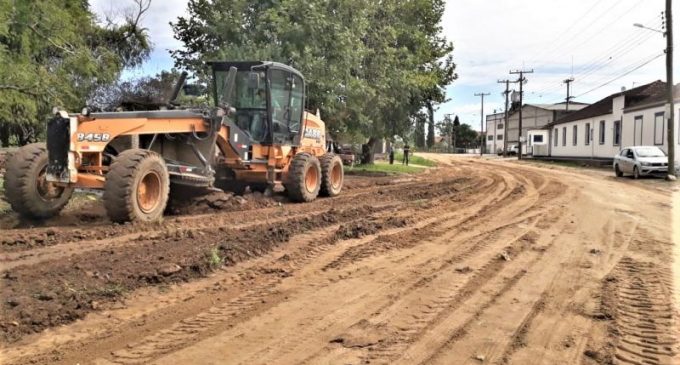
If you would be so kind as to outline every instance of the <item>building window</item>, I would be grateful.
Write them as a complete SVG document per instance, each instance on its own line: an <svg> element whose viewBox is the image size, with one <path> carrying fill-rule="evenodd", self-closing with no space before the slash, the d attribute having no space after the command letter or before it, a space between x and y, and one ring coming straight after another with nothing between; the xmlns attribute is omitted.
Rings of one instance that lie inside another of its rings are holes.
<svg viewBox="0 0 680 365"><path fill-rule="evenodd" d="M544 140L544 136L542 135L533 135L533 143L543 143Z"/></svg>
<svg viewBox="0 0 680 365"><path fill-rule="evenodd" d="M606 123L604 120L602 121L600 121L599 130L599 142L600 144L604 144L605 142L606 130L605 132Z"/></svg>
<svg viewBox="0 0 680 365"><path fill-rule="evenodd" d="M643 144L642 140L643 136L643 117L641 116L636 116L634 119L634 138L633 145L639 145Z"/></svg>
<svg viewBox="0 0 680 365"><path fill-rule="evenodd" d="M664 112L660 112L655 114L654 129L654 145L664 145L664 124L665 116Z"/></svg>
<svg viewBox="0 0 680 365"><path fill-rule="evenodd" d="M591 136L590 123L586 123L585 128L585 145L589 145L590 144Z"/></svg>
<svg viewBox="0 0 680 365"><path fill-rule="evenodd" d="M572 136L573 141L572 141L574 146L576 146L578 141L578 127L579 126L575 125L573 127L573 138Z"/></svg>
<svg viewBox="0 0 680 365"><path fill-rule="evenodd" d="M562 139L562 145L565 146L566 146L567 136L567 128L565 127L563 127L562 134L563 132Z"/></svg>
<svg viewBox="0 0 680 365"><path fill-rule="evenodd" d="M504 128L504 124L501 123L497 125L497 129L502 129Z"/></svg>
<svg viewBox="0 0 680 365"><path fill-rule="evenodd" d="M557 147L558 145L559 134L559 130L560 129L556 128L554 130L554 147Z"/></svg>
<svg viewBox="0 0 680 365"><path fill-rule="evenodd" d="M613 138L614 146L616 146L620 145L621 139L621 122L619 121L615 121L614 124L614 129L613 134L614 132Z"/></svg>
<svg viewBox="0 0 680 365"><path fill-rule="evenodd" d="M503 140L503 136L504 135L501 134L497 135L497 140Z"/></svg>
<svg viewBox="0 0 680 365"><path fill-rule="evenodd" d="M487 140L489 141L493 141L493 135L489 135L488 137L487 135Z"/></svg>

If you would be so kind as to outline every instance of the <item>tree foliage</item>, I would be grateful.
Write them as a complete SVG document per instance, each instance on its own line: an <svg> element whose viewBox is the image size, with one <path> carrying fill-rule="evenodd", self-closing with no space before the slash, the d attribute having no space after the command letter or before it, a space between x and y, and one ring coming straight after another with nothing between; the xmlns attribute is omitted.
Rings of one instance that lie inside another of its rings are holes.
<svg viewBox="0 0 680 365"><path fill-rule="evenodd" d="M450 55L453 47L441 34L441 19L444 8L444 0L379 1L375 0L274 0L254 2L245 0L189 0L187 17L181 17L172 24L177 39L182 42L184 48L171 52L177 67L191 70L206 81L205 60L270 60L289 64L302 72L307 80L308 110L320 109L330 132L336 135L347 135L379 138L410 135L421 110L428 102L432 105L445 101L444 87L455 79L455 66Z"/></svg>
<svg viewBox="0 0 680 365"><path fill-rule="evenodd" d="M98 88L89 98L88 105L97 111L136 110L154 110L168 106L172 92L180 79L180 72L174 69L170 71L164 71L154 76L148 76L137 79L125 80L119 80L115 83ZM179 96L176 102L183 107L200 107L208 104L207 91L203 85L192 83L185 83L183 88L184 92L180 92Z"/></svg>
<svg viewBox="0 0 680 365"><path fill-rule="evenodd" d="M32 1L0 0L0 92L0 142L7 145L12 135L20 145L35 140L46 117L54 106L76 111L84 105L88 95L99 87L114 82L125 67L137 66L147 59L151 48L146 31L139 26L140 17L148 8L150 0L135 0L137 8L118 23L111 21L103 25L91 11L86 0L50 0Z"/></svg>

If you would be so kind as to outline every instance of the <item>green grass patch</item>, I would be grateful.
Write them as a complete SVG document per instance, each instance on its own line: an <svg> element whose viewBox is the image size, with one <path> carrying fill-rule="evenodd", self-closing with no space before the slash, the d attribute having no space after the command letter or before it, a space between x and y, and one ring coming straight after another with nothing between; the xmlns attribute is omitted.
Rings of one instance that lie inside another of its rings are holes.
<svg viewBox="0 0 680 365"><path fill-rule="evenodd" d="M352 168L346 167L346 171L352 173L373 173L396 174L412 174L421 172L425 169L422 167L410 166L402 165L400 161L398 164L395 160L395 164L391 165L388 163L380 161L376 161L376 163L371 165L357 165Z"/></svg>
<svg viewBox="0 0 680 365"><path fill-rule="evenodd" d="M437 166L437 162L422 157L413 155L411 154L409 157L409 164L424 166L429 167L433 167ZM403 158L403 154L401 153L395 153L395 163L399 162L400 164Z"/></svg>

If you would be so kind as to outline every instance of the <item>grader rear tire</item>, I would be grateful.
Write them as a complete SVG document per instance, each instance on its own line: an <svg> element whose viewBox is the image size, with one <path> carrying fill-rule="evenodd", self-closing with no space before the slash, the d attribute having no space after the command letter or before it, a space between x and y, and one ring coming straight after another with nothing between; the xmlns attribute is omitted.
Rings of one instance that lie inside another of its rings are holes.
<svg viewBox="0 0 680 365"><path fill-rule="evenodd" d="M48 162L48 156L45 145L41 143L34 143L21 148L8 159L4 182L5 196L13 209L25 218L36 219L45 219L57 215L67 204L73 192L73 187L61 187L46 181L46 170Z"/></svg>
<svg viewBox="0 0 680 365"><path fill-rule="evenodd" d="M163 158L154 152L140 149L130 149L119 154L112 163L106 177L103 200L109 218L114 222L122 223L128 221L155 221L161 219L168 202L170 181L168 172Z"/></svg>
<svg viewBox="0 0 680 365"><path fill-rule="evenodd" d="M342 189L344 180L344 170L342 160L340 157L332 153L327 153L321 157L320 162L322 174L320 193L322 196L333 197L339 195Z"/></svg>
<svg viewBox="0 0 680 365"><path fill-rule="evenodd" d="M284 185L288 193L289 198L293 201L298 202L309 202L313 200L318 196L321 185L321 169L319 160L314 156L308 153L298 153L293 159L289 168L288 174Z"/></svg>

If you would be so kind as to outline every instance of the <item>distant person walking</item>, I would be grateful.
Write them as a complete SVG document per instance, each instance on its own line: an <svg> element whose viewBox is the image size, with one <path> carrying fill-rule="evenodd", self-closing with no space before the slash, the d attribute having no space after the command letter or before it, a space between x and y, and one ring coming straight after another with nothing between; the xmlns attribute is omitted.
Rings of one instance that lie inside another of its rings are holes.
<svg viewBox="0 0 680 365"><path fill-rule="evenodd" d="M403 148L403 157L402 164L405 164L407 167L409 164L409 157L410 151L410 147L407 142Z"/></svg>
<svg viewBox="0 0 680 365"><path fill-rule="evenodd" d="M390 145L388 151L389 159L389 163L391 166L394 162L394 149L392 145Z"/></svg>

